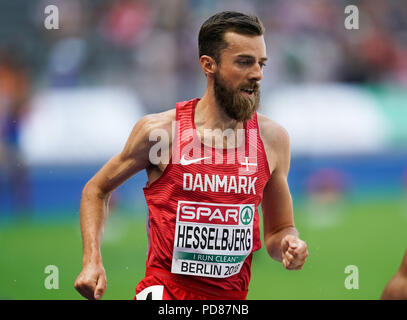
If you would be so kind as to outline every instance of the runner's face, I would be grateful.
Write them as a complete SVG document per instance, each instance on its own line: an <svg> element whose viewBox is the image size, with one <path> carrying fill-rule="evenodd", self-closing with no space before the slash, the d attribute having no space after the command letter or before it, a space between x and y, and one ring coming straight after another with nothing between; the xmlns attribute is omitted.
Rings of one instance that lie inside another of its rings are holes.
<svg viewBox="0 0 407 320"><path fill-rule="evenodd" d="M214 81L214 90L217 101L229 117L238 121L246 121L250 119L259 106L260 96L260 83L263 73L263 69L266 59L266 49L263 36L250 36L242 35L232 32L225 33L225 39L229 46L221 52L221 62L215 74Z"/></svg>

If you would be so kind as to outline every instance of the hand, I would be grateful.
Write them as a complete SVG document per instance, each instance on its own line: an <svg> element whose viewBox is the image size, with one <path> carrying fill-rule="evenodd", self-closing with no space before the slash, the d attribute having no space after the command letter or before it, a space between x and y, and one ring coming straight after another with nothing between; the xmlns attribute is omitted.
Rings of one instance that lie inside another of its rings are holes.
<svg viewBox="0 0 407 320"><path fill-rule="evenodd" d="M282 262L284 267L288 270L301 270L309 254L307 248L307 244L301 240L297 237L292 235L286 235L281 242L281 246Z"/></svg>
<svg viewBox="0 0 407 320"><path fill-rule="evenodd" d="M103 265L99 264L89 264L91 265L84 266L81 272L76 279L74 286L77 291L84 297L90 300L97 300L101 299L105 292L107 284L105 271Z"/></svg>

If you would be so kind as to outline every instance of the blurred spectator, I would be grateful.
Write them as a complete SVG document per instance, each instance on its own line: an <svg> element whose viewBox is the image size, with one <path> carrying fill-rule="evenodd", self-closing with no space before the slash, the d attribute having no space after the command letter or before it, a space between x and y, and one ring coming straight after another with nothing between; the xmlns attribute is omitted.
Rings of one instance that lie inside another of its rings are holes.
<svg viewBox="0 0 407 320"><path fill-rule="evenodd" d="M89 32L95 28L91 26L92 20L92 13L94 9L83 1L75 0L59 0L53 1L47 0L43 0L37 3L35 20L38 28L41 32L41 36L43 40L48 46L47 52L43 52L47 57L45 65L48 85L55 87L77 86L81 84L82 79L87 77L84 71L84 66L89 56L89 41L85 41L87 37L93 33ZM58 8L59 18L59 29L46 30L43 25L44 17L44 8L48 5L53 5Z"/></svg>
<svg viewBox="0 0 407 320"><path fill-rule="evenodd" d="M20 151L19 138L20 128L24 117L27 111L30 83L28 72L26 68L18 57L18 51L11 49L0 51L0 175L0 188L5 190L10 194L14 211L18 214L28 214L30 207L30 187L27 169Z"/></svg>
<svg viewBox="0 0 407 320"><path fill-rule="evenodd" d="M334 225L344 218L344 209L345 197L348 187L345 177L343 173L334 169L318 169L310 175L307 181L307 215L310 225L318 227L328 227Z"/></svg>
<svg viewBox="0 0 407 320"><path fill-rule="evenodd" d="M319 201L324 202L334 202L338 200L342 195L345 190L345 186L344 175L340 172L333 169L320 169L316 171L309 177L307 187L308 192L311 196L315 196Z"/></svg>
<svg viewBox="0 0 407 320"><path fill-rule="evenodd" d="M40 34L38 42L25 41L23 36L20 40L31 45L34 58L46 55L46 59L36 58L36 69L45 71L36 73L36 77L45 76L44 84L77 86L90 85L118 85L130 87L140 96L146 107L152 111L167 109L169 103L184 99L186 91L191 97L200 95L204 78L200 69L197 53L198 26L210 15L220 10L238 10L259 15L266 27L266 39L270 61L263 83L265 89L282 83L293 82L309 83L316 82L350 82L367 83L388 82L407 86L407 3L403 0L386 1L376 0L362 0L357 3L359 10L359 30L348 30L344 28L345 6L352 3L348 1L312 0L305 2L290 0L256 0L251 2L231 0L218 1L208 0L159 0L155 1L139 0L96 1L84 0L43 0L36 3L35 19ZM47 4L57 5L60 13L60 30L47 30L43 27L44 9ZM0 20L17 16L24 6L2 2L0 10ZM19 27L26 30L25 34L29 35L30 23ZM161 88L158 95L156 87ZM31 10L28 4L25 10Z"/></svg>
<svg viewBox="0 0 407 320"><path fill-rule="evenodd" d="M148 6L147 1L119 0L120 1L111 2L107 8L101 19L101 33L111 44L130 48L140 43L147 35L152 22L152 15L151 8Z"/></svg>

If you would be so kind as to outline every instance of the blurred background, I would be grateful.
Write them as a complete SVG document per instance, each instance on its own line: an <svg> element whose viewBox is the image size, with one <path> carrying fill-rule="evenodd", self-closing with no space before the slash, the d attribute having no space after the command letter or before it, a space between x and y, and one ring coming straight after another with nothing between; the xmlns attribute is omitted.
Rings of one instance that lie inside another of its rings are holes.
<svg viewBox="0 0 407 320"><path fill-rule="evenodd" d="M207 84L199 66L197 40L200 25L212 14L226 9L259 15L266 28L265 38L269 57L262 82L261 112L283 125L290 133L292 157L289 181L294 203L296 226L309 248L310 256L302 272L290 272L268 257L264 248L254 255L249 299L378 299L385 285L398 268L407 244L407 2L403 0L384 1L278 0L234 1L194 0L98 0L56 0L51 1L15 0L0 2L0 299L81 299L72 286L81 269L82 249L79 225L79 207L82 188L103 164L122 149L135 122L145 114L174 108L176 102L202 96ZM107 299L132 299L137 284L144 276L147 242L145 232L146 207L142 189L148 177L142 172L133 177L114 193L102 250L108 281ZM344 27L345 7L350 4L357 5L359 12L359 30L348 30ZM347 265L356 265L359 271L359 289L347 290L344 285ZM59 29L45 29L44 22L49 15L44 11L49 4L59 9ZM44 283L48 275L44 269L49 265L56 265L59 271L58 289L46 289Z"/></svg>

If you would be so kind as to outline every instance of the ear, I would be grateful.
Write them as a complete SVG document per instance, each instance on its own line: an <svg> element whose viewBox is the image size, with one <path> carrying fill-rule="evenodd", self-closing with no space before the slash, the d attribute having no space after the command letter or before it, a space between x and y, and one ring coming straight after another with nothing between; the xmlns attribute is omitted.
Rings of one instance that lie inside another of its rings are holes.
<svg viewBox="0 0 407 320"><path fill-rule="evenodd" d="M202 55L200 58L200 61L201 67L206 76L211 76L215 74L217 69L217 65L215 61L212 57L206 55Z"/></svg>

